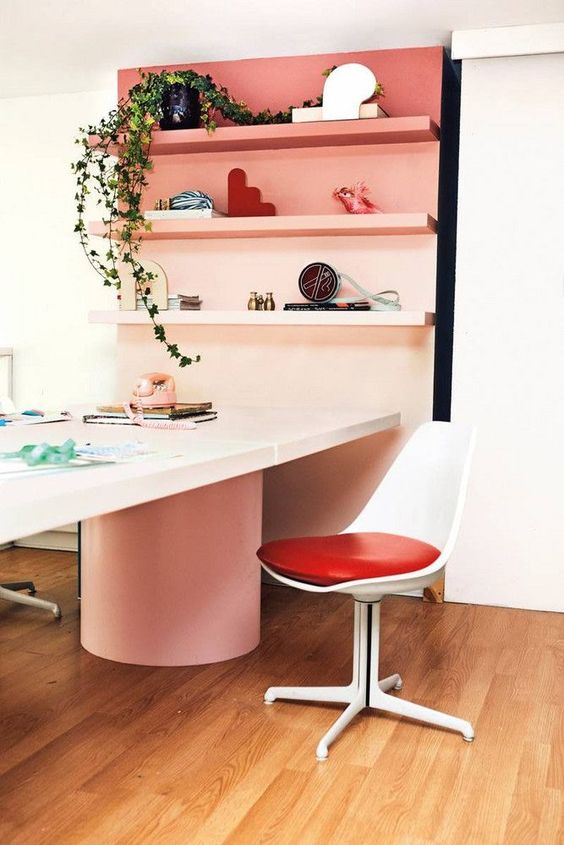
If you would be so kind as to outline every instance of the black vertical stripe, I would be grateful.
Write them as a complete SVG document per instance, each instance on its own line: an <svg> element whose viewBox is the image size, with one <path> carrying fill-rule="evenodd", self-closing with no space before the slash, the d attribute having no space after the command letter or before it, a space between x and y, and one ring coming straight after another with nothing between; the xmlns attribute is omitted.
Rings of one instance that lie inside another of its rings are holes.
<svg viewBox="0 0 564 845"><path fill-rule="evenodd" d="M438 197L438 214L439 224L437 242L436 311L433 401L433 420L450 421L451 413L453 342L455 289L459 149L460 121L460 62L452 62L445 50L443 57L443 70L441 104L441 130Z"/></svg>

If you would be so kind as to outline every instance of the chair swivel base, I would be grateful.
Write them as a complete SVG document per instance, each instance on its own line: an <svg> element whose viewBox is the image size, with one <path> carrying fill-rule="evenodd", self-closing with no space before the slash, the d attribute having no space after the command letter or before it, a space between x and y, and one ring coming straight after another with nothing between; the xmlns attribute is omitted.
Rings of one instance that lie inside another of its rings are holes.
<svg viewBox="0 0 564 845"><path fill-rule="evenodd" d="M24 582L12 582L0 584L0 600L4 600L26 605L50 611L56 618L60 618L62 614L60 607L57 603L35 597L35 587L34 583L30 581ZM23 595L18 591L27 590L29 594Z"/></svg>
<svg viewBox="0 0 564 845"><path fill-rule="evenodd" d="M352 683L343 687L269 687L264 696L265 703L271 704L278 699L340 703L348 705L317 745L316 756L319 761L327 760L329 752L329 747L355 717L365 709L379 710L414 719L461 733L466 741L473 741L474 731L470 723L462 719L389 695L389 690L400 690L403 684L399 673L377 681L370 669L378 665L379 619L379 602L368 604L355 601L355 633Z"/></svg>

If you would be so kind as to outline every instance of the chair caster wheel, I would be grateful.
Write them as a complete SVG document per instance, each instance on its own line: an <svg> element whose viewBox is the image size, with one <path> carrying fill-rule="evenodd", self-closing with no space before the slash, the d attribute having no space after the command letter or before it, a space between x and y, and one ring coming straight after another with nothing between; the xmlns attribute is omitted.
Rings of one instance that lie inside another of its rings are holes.
<svg viewBox="0 0 564 845"><path fill-rule="evenodd" d="M266 705L272 705L276 702L268 700L267 699L263 699L263 703Z"/></svg>
<svg viewBox="0 0 564 845"><path fill-rule="evenodd" d="M397 691L402 690L403 686L403 682L401 679L394 685L393 689Z"/></svg>
<svg viewBox="0 0 564 845"><path fill-rule="evenodd" d="M471 737L463 736L463 740L470 743L474 741L474 737L473 736Z"/></svg>

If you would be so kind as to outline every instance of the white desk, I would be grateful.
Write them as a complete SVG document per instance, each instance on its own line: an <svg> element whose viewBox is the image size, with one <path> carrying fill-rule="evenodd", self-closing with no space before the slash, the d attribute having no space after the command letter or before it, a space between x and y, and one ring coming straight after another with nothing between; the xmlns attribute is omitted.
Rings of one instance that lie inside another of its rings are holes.
<svg viewBox="0 0 564 845"><path fill-rule="evenodd" d="M213 662L244 654L258 644L260 615L260 572L255 553L261 541L263 469L400 425L400 414L356 409L311 410L226 408L217 421L203 423L194 431L175 432L106 425L85 425L78 421L17 428L0 428L0 451L12 451L29 442L61 443L70 436L78 442L105 443L141 439L160 451L179 455L135 464L97 466L32 477L0 480L0 543L79 520L83 523L81 640L86 649L98 655L123 662L153 665L182 665Z"/></svg>

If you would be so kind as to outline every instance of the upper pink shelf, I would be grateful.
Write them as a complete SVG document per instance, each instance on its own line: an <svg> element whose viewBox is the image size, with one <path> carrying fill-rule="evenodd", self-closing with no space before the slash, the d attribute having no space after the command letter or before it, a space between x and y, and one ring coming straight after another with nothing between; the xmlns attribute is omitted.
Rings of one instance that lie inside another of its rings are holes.
<svg viewBox="0 0 564 845"><path fill-rule="evenodd" d="M410 213L389 213L365 215L344 214L328 215L303 215L256 217L231 217L206 219L152 220L152 231L140 233L144 240L286 237L307 237L361 235L407 235L432 234L436 232L437 222L433 217L423 212ZM90 235L105 236L107 230L102 222L94 222L89 225Z"/></svg>
<svg viewBox="0 0 564 845"><path fill-rule="evenodd" d="M255 150L313 148L317 147L392 144L438 141L439 129L436 123L428 116L414 117L382 118L340 121L322 121L309 123L219 127L210 135L203 129L154 131L150 150L152 156L218 152L235 152Z"/></svg>

